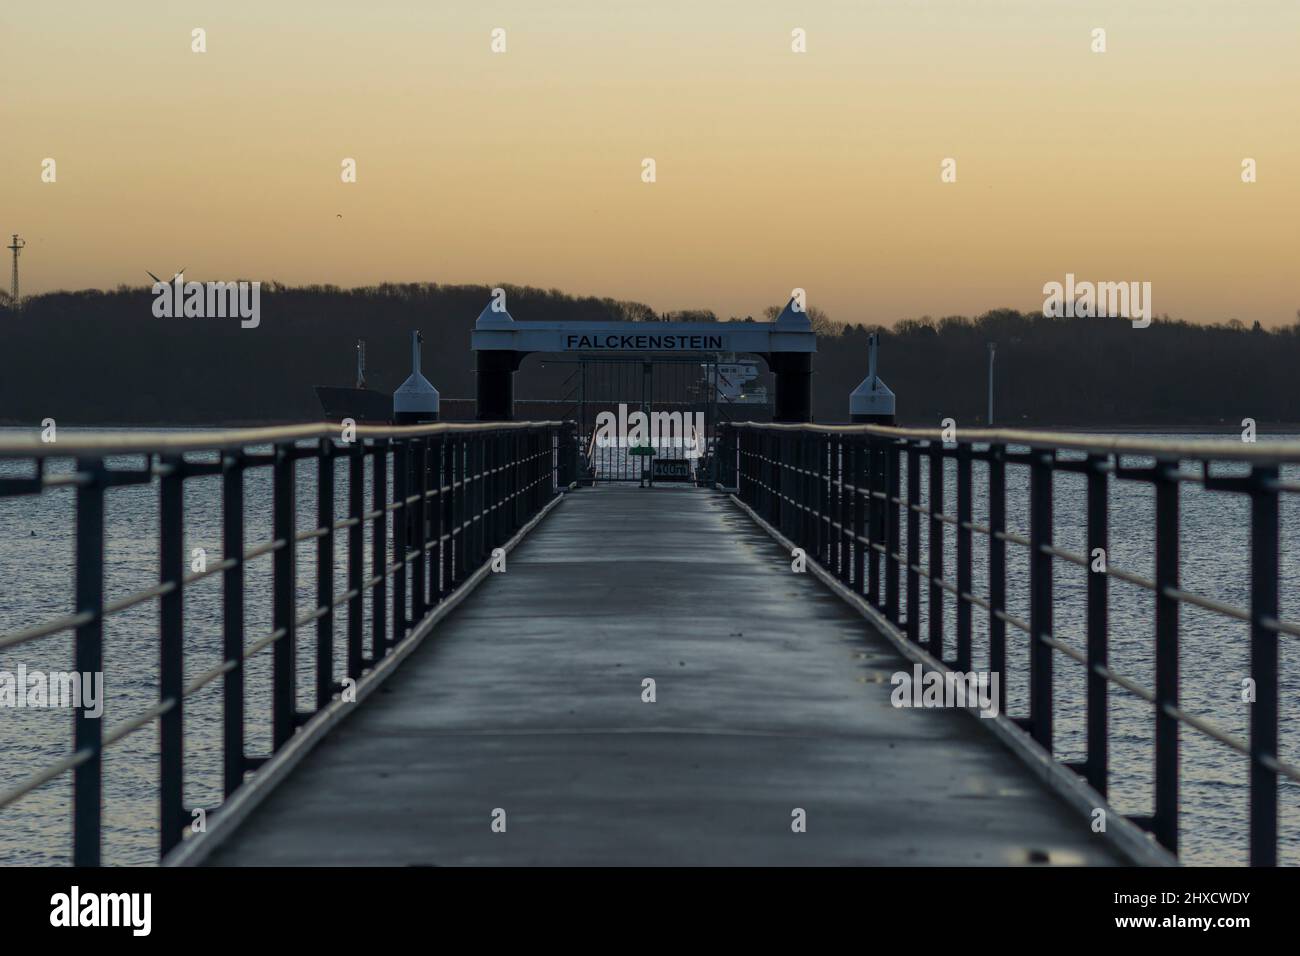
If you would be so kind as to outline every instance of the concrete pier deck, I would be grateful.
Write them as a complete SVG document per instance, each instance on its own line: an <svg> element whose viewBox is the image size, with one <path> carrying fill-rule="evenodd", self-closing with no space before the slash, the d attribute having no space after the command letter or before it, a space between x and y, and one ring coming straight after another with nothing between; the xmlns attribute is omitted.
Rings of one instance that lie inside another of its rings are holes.
<svg viewBox="0 0 1300 956"><path fill-rule="evenodd" d="M724 495L696 489L603 486L572 492L509 556L507 573L492 575L415 650L394 675L331 732L207 859L213 865L661 865L844 864L922 865L1113 864L1125 861L973 717L961 711L891 707L889 676L912 666L865 620L811 576L791 573L790 558ZM806 833L791 832L795 808L806 811ZM642 702L644 678L655 680L655 703ZM497 809L505 810L505 833L491 828Z"/></svg>

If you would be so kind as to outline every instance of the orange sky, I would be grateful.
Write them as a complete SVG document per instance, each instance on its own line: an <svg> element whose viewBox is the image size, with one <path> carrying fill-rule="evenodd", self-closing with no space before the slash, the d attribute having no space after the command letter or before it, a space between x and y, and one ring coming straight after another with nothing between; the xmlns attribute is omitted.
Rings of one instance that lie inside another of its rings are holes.
<svg viewBox="0 0 1300 956"><path fill-rule="evenodd" d="M645 301L660 311L694 307L755 316L799 286L836 320L889 323L901 317L1040 307L1048 280L1151 281L1154 310L1199 321L1293 322L1300 300L1300 6L1295 0L1088 0L788 0L437 0L209 0L67 0L0 6L0 235L24 234L23 292L142 283L185 265L188 279L254 278L353 285L384 281L509 282ZM208 53L191 53L192 28L206 28ZM1259 182L1241 183L1242 158L1257 160ZM940 162L957 159L957 183L940 183ZM357 159L358 182L339 181L344 157ZM1090 52L1092 28L1107 30L1107 53ZM793 28L807 30L808 53L790 51ZM507 52L490 52L492 28L505 27ZM657 183L641 182L642 158L657 160ZM57 183L41 183L41 161L57 160Z"/></svg>

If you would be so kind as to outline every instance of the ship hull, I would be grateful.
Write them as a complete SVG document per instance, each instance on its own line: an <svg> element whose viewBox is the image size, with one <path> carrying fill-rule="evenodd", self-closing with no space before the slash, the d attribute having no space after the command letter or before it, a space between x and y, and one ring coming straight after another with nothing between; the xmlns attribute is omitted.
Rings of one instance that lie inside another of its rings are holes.
<svg viewBox="0 0 1300 956"><path fill-rule="evenodd" d="M371 424L376 425L389 424L392 419L392 396L369 389L335 386L316 386L315 391L326 420L337 422L349 417L358 424Z"/></svg>

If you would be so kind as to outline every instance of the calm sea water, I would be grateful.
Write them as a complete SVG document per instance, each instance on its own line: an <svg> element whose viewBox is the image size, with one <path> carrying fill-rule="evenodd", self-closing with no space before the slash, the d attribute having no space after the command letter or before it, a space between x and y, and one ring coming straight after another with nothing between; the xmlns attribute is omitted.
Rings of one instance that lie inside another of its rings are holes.
<svg viewBox="0 0 1300 956"><path fill-rule="evenodd" d="M73 491L58 488L38 497L0 498L0 633L39 623L70 611L74 560ZM1246 862L1248 803L1246 760L1190 728L1182 730L1182 859L1192 864L1238 864ZM1249 604L1247 501L1186 484L1182 488L1182 587L1241 607ZM1250 664L1246 625L1185 605L1181 618L1182 707L1245 737L1250 706L1241 701L1241 686ZM150 725L106 751L104 860L115 865L149 864L157 858L156 726ZM105 625L105 730L143 711L156 701L158 668L156 601L110 618ZM157 583L157 487L129 485L109 491L106 519L106 600L111 601ZM70 775L65 775L0 812L0 864L60 864L70 862ZM1122 813L1150 812L1153 721L1149 705L1115 687L1111 695L1111 801ZM72 720L68 710L0 708L0 791L6 790L69 752ZM220 681L186 703L186 806L212 808L220 802ZM1111 667L1146 686L1152 683L1154 601L1149 592L1111 580ZM1152 491L1144 485L1116 481L1112 490L1110 563L1148 578L1154 574ZM220 576L214 576L185 590L186 680L220 662ZM1057 752L1065 759L1083 758L1083 668L1058 653L1055 672ZM202 547L211 562L221 558L220 478L187 479L185 554ZM1055 634L1082 649L1085 630L1085 571L1060 560L1056 564ZM1282 757L1296 763L1300 740L1300 641L1282 638ZM247 673L247 752L265 752L269 746L269 651L250 661ZM1056 480L1056 542L1079 553L1085 550L1083 477L1060 473ZM0 653L0 671L72 668L71 636L64 633ZM1300 525L1300 502L1283 501L1282 603L1285 618L1300 620L1300 557L1293 543ZM265 555L249 565L246 577L246 633L249 643L271 630L271 557ZM252 547L270 536L270 470L257 468L246 476L246 545ZM1300 787L1282 783L1282 861L1300 864ZM1008 611L1028 619L1027 557L1023 548L1008 543ZM1012 467L1008 471L1008 529L1027 535L1027 473ZM315 541L299 545L298 615L315 607ZM298 527L315 525L315 462L299 463ZM1018 631L1008 627L1009 673L1025 673L1029 644ZM299 629L299 675L314 673L314 628ZM986 546L975 536L974 591L987 595ZM987 617L974 609L976 667L987 662ZM1026 681L1013 675L1008 690L1012 713L1025 713ZM983 465L975 463L975 521L986 520ZM346 508L346 479L341 462L336 480L336 513ZM948 527L946 577L955 580L955 537ZM26 473L31 466L0 460L0 475ZM342 541L336 550L336 584L346 579ZM299 706L310 706L308 677L300 676ZM947 594L944 613L951 633L956 601ZM113 459L112 467L140 467L143 458ZM70 471L67 461L53 461L51 472ZM955 500L955 478L950 471L947 501ZM341 652L336 652L336 675L342 677Z"/></svg>

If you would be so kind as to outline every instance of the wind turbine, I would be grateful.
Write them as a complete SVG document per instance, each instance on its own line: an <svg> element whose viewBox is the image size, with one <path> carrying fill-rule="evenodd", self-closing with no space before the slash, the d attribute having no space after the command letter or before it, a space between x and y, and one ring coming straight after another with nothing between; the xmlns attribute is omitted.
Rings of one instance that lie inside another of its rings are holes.
<svg viewBox="0 0 1300 956"><path fill-rule="evenodd" d="M156 283L162 283L170 286L176 279L184 274L184 267L183 267L173 275L172 279L165 283L150 271L146 269L146 271Z"/></svg>

